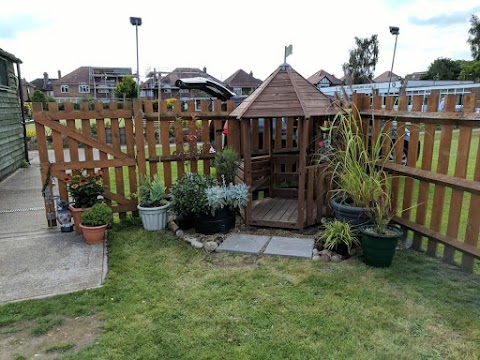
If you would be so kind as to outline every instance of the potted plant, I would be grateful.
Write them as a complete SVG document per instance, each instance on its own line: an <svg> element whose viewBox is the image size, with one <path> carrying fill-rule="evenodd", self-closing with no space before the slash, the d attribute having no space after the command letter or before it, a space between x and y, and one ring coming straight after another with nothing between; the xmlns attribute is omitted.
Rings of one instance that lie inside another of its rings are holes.
<svg viewBox="0 0 480 360"><path fill-rule="evenodd" d="M74 202L69 206L74 222L76 231L81 234L81 229L79 225L81 221L81 212L86 209L90 208L101 200L101 196L106 189L106 187L103 182L101 171L93 172L88 172L85 170L74 170L72 175L68 174L65 176L63 180L66 184L69 193Z"/></svg>
<svg viewBox="0 0 480 360"><path fill-rule="evenodd" d="M236 212L243 210L247 203L249 198L248 187L244 184L237 184L235 185L231 183L227 186L224 181L222 185L215 185L210 187L205 190L208 206L198 213L195 219L195 231L203 234L226 233L233 229L235 226Z"/></svg>
<svg viewBox="0 0 480 360"><path fill-rule="evenodd" d="M360 247L360 242L357 237L357 233L353 227L347 222L336 219L325 224L323 229L315 235L315 240L322 245L324 249L332 251L345 257L349 257L351 253L352 248L356 247Z"/></svg>
<svg viewBox="0 0 480 360"><path fill-rule="evenodd" d="M170 190L170 210L176 215L178 224L181 229L189 229L193 227L195 215L208 211L208 202L205 190L210 187L218 184L217 180L207 175L193 173L189 173L178 179L175 184L173 184Z"/></svg>
<svg viewBox="0 0 480 360"><path fill-rule="evenodd" d="M240 163L240 158L236 150L230 147L226 147L220 152L216 152L214 160L213 165L216 169L217 174L219 177L225 179L226 184L234 183L237 169Z"/></svg>
<svg viewBox="0 0 480 360"><path fill-rule="evenodd" d="M376 267L388 267L391 265L399 239L403 234L402 230L398 227L394 226L390 224L394 212L391 206L390 192L376 200L371 213L373 223L360 226L362 248L363 252L363 261L368 265Z"/></svg>
<svg viewBox="0 0 480 360"><path fill-rule="evenodd" d="M161 230L166 227L167 213L169 204L166 198L165 189L163 184L156 173L152 179L146 176L139 179L139 187L137 197L139 202L137 206L140 212L142 223L145 230L152 231Z"/></svg>
<svg viewBox="0 0 480 360"><path fill-rule="evenodd" d="M382 153L383 144L391 142L387 133L374 139L367 135L369 129L364 129L364 122L358 113L348 112L339 112L334 120L330 132L330 144L336 149L329 163L329 170L333 185L333 195L330 202L336 219L346 221L353 225L359 225L371 222L370 213L378 198L385 196L385 190L389 185L389 179L385 176L384 165L389 160L389 156Z"/></svg>
<svg viewBox="0 0 480 360"><path fill-rule="evenodd" d="M105 232L108 225L112 223L113 218L113 214L111 208L107 205L103 203L96 203L90 208L81 213L81 221L80 226L82 230L82 234L84 238L86 243L92 245L97 244L102 242L105 236Z"/></svg>

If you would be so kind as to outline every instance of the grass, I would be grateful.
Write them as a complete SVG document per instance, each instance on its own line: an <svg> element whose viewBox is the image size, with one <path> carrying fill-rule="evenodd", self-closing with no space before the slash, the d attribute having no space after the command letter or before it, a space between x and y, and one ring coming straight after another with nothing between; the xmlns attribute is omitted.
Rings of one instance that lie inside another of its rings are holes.
<svg viewBox="0 0 480 360"><path fill-rule="evenodd" d="M59 352L66 352L75 347L77 345L74 343L62 343L50 347L46 349L46 353Z"/></svg>
<svg viewBox="0 0 480 360"><path fill-rule="evenodd" d="M40 322L45 318L76 317L98 314L104 322L102 333L91 345L74 353L65 355L65 359L387 359L478 359L480 355L480 277L464 273L411 250L398 251L391 269L378 269L367 267L356 257L338 264L332 264L280 257L256 257L228 254L208 254L194 249L166 233L144 231L141 225L115 224L109 235L109 271L106 282L102 288L44 299L21 302L0 306L0 326L28 319Z"/></svg>

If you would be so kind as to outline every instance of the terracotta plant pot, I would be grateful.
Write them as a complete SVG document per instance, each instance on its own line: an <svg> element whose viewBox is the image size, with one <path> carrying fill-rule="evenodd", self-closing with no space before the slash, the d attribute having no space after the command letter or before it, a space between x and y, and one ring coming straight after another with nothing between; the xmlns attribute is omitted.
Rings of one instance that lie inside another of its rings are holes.
<svg viewBox="0 0 480 360"><path fill-rule="evenodd" d="M105 230L106 232L107 225L94 226L85 226L81 223L80 226L85 242L90 245L94 245L102 243L103 240L105 236Z"/></svg>
<svg viewBox="0 0 480 360"><path fill-rule="evenodd" d="M69 210L71 211L73 222L75 226L75 231L79 234L81 235L82 233L82 229L80 225L81 223L81 213L86 210L91 209L89 208L77 208L71 205L69 205Z"/></svg>

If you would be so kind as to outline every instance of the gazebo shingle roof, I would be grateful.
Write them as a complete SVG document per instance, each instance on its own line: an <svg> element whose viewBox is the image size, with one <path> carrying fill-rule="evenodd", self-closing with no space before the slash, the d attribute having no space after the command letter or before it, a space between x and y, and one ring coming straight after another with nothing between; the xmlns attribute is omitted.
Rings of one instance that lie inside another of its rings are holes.
<svg viewBox="0 0 480 360"><path fill-rule="evenodd" d="M336 106L331 103L330 99L309 82L297 72L289 64L283 64L278 68L246 99L230 114L230 117L243 118L276 117L290 116L295 117L303 117L308 118L312 116L318 116L336 114L338 110Z"/></svg>

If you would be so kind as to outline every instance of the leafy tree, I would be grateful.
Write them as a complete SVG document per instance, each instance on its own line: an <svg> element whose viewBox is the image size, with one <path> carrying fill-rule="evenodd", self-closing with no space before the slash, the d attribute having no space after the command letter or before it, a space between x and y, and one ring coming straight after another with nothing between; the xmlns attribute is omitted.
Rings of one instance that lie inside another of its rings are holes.
<svg viewBox="0 0 480 360"><path fill-rule="evenodd" d="M115 95L117 98L121 98L125 95L126 98L136 98L137 96L137 85L135 81L134 81L132 77L124 77L117 85L115 89Z"/></svg>
<svg viewBox="0 0 480 360"><path fill-rule="evenodd" d="M480 22L479 18L475 15L472 15L470 21L471 27L469 30L469 37L467 41L470 45L470 46L472 57L475 61L479 61L480 59Z"/></svg>
<svg viewBox="0 0 480 360"><path fill-rule="evenodd" d="M46 96L43 92L39 90L35 90L33 94L32 93L31 101L34 102L41 102L43 107L45 110L48 109L48 102L55 102L55 100L54 98L50 96Z"/></svg>
<svg viewBox="0 0 480 360"><path fill-rule="evenodd" d="M32 102L40 102L44 103L46 102L46 98L44 93L43 92L39 90L35 90L31 98Z"/></svg>
<svg viewBox="0 0 480 360"><path fill-rule="evenodd" d="M460 74L458 78L460 80L473 80L477 83L480 78L480 61L466 61L461 64L461 69Z"/></svg>
<svg viewBox="0 0 480 360"><path fill-rule="evenodd" d="M378 62L379 48L378 35L374 34L369 38L361 38L355 37L356 48L351 49L348 63L343 64L343 70L347 79L351 79L354 84L370 83L373 79L373 73Z"/></svg>
<svg viewBox="0 0 480 360"><path fill-rule="evenodd" d="M438 58L430 65L428 69L426 74L422 78L422 80L449 80L458 79L461 71L461 61L456 60L452 60L449 58Z"/></svg>

